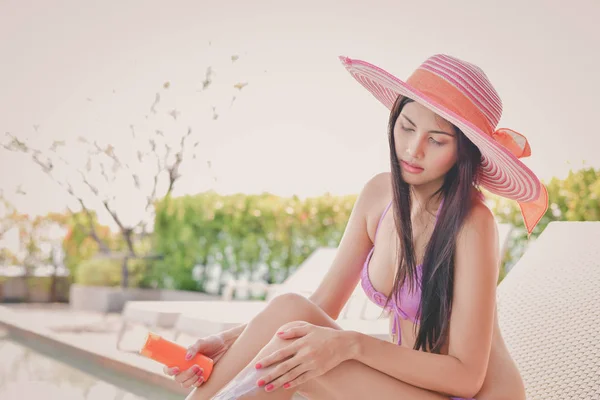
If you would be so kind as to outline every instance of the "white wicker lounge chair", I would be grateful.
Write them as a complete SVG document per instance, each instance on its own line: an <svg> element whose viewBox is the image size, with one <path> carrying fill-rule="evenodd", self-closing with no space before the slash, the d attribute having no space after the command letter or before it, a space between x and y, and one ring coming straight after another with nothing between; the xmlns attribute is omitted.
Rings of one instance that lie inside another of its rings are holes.
<svg viewBox="0 0 600 400"><path fill-rule="evenodd" d="M552 222L529 248L500 285L498 289L498 313L502 334L524 378L528 399L542 400L563 399L600 399L600 222Z"/></svg>

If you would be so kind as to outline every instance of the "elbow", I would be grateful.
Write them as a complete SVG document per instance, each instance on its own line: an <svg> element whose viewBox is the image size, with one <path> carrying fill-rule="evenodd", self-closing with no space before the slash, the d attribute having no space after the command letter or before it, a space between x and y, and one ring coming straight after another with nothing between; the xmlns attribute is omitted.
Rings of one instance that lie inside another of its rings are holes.
<svg viewBox="0 0 600 400"><path fill-rule="evenodd" d="M481 389L481 385L477 386L478 385L468 385L470 386L465 386L458 395L460 398L469 399L475 399L475 398L480 391Z"/></svg>
<svg viewBox="0 0 600 400"><path fill-rule="evenodd" d="M454 376L457 378L453 380L454 384L451 388L451 393L446 393L452 396L467 399L474 399L481 390L483 386L485 378L487 372L487 368L481 368L467 365L457 358L455 358L458 363L456 370L458 374Z"/></svg>
<svg viewBox="0 0 600 400"><path fill-rule="evenodd" d="M452 399L456 398L465 399L474 399L481 389L481 385L478 385L468 382L456 387L451 393L448 393Z"/></svg>
<svg viewBox="0 0 600 400"><path fill-rule="evenodd" d="M480 392L484 382L485 377L485 373L475 373L467 371L466 377L463 381L463 383L460 388L456 388L458 389L457 395L462 398L469 399L473 399Z"/></svg>

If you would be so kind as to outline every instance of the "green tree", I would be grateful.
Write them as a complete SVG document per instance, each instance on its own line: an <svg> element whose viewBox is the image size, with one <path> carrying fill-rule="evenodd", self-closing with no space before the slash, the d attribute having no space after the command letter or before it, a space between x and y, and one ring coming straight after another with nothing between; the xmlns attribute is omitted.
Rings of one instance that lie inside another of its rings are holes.
<svg viewBox="0 0 600 400"><path fill-rule="evenodd" d="M64 224L67 230L62 246L65 256L65 265L69 270L72 277L76 277L78 268L81 263L94 257L108 253L107 248L116 249L124 246L118 243L121 236L112 234L108 226L103 225L98 222L95 212L90 211L88 212L81 211L74 213L70 213L64 216Z"/></svg>
<svg viewBox="0 0 600 400"><path fill-rule="evenodd" d="M17 214L14 219L15 221L15 228L18 229L20 247L18 252L12 256L15 264L22 265L25 269L25 279L27 283L26 301L28 299L32 273L38 266L53 266L53 272L49 278L49 288L51 301L56 300L57 272L59 265L57 265L54 252L60 245L62 241L62 233L59 231L64 230L64 217L59 214L51 214L44 216L39 216L33 217L26 214Z"/></svg>

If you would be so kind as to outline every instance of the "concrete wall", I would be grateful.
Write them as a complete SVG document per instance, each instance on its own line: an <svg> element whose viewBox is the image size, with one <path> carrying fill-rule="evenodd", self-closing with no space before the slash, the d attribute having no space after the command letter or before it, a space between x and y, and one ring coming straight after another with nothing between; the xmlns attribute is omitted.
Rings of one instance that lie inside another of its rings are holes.
<svg viewBox="0 0 600 400"><path fill-rule="evenodd" d="M0 278L0 302L19 302L26 301L27 289L29 286L29 302L50 302L50 291L51 277L30 277L26 279L21 276L18 277L4 277ZM57 282L56 291L57 301L64 302L68 302L69 290L69 279L66 277L57 277Z"/></svg>
<svg viewBox="0 0 600 400"><path fill-rule="evenodd" d="M117 287L102 287L84 286L70 283L67 277L57 277L57 302L69 302L72 308L82 310L105 312L121 312L126 302L131 300L148 301L189 301L220 300L218 296L189 291L166 290L131 288L124 289ZM42 303L50 301L50 277L31 277L26 281L24 277L9 277L0 279L0 302L21 302L26 301L27 290L29 286L29 302L37 302Z"/></svg>

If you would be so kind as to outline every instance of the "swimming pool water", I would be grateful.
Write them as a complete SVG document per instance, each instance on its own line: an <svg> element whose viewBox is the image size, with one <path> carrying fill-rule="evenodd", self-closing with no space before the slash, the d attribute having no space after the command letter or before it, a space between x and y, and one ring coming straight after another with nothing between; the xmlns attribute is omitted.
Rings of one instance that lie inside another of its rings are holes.
<svg viewBox="0 0 600 400"><path fill-rule="evenodd" d="M168 391L162 388L124 376L118 374L101 366L66 356L48 346L40 346L33 343L8 334L0 328L0 400L34 400L38 399L83 400L182 400L182 396Z"/></svg>

